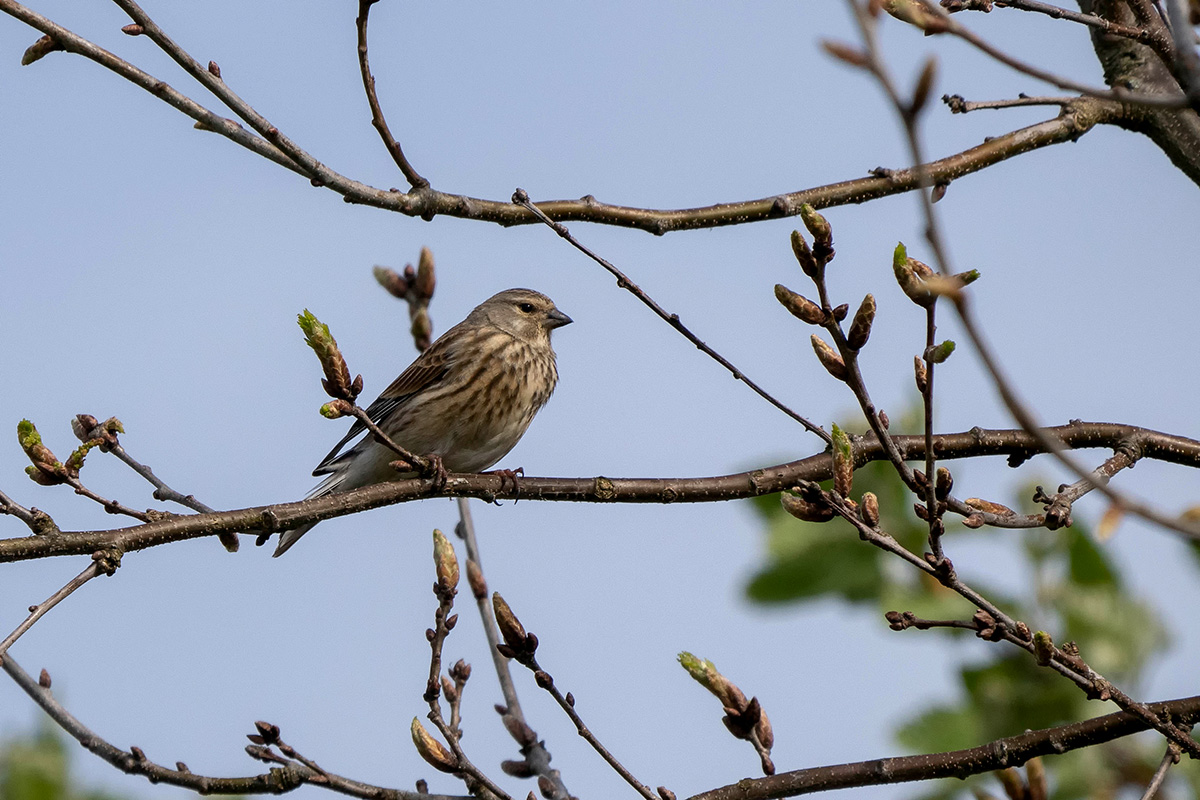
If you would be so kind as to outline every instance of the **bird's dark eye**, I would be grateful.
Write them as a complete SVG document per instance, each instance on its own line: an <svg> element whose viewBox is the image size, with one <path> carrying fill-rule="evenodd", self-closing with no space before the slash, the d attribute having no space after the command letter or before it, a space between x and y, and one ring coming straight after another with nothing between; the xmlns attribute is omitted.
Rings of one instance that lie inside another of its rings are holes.
<svg viewBox="0 0 1200 800"><path fill-rule="evenodd" d="M525 313L531 313L535 310L533 304L526 302L518 304L518 308Z"/></svg>

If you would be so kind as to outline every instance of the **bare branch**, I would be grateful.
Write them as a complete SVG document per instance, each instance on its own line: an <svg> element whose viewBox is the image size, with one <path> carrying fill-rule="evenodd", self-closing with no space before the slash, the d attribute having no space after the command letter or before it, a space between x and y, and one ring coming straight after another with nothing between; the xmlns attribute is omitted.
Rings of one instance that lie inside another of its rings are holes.
<svg viewBox="0 0 1200 800"><path fill-rule="evenodd" d="M429 181L420 175L406 158L400 145L394 138L386 121L376 93L375 79L369 67L367 32L370 8L378 0L359 0L359 11L356 23L358 38L357 48L359 63L365 90L372 115L372 124L377 130L389 153L414 190L423 189L429 187Z"/></svg>
<svg viewBox="0 0 1200 800"><path fill-rule="evenodd" d="M388 482L322 498L206 514L181 516L124 529L67 532L0 540L0 563L52 556L87 554L114 546L128 552L183 540L253 528L271 531L428 497L469 497L553 501L643 503L712 502L760 496L792 488L801 480L821 481L831 477L829 456L821 454L791 462L735 474L698 478L521 478L519 490L505 476L494 474L449 474L445 486L435 491L432 478L416 478ZM1200 442L1133 426L1076 422L1046 430L1069 448L1116 448L1130 442L1142 449L1142 458L1200 467ZM963 433L939 434L933 438L941 460L1005 454L1018 463L1047 450L1040 438L1022 430L988 430L977 428ZM878 441L864 439L854 442L855 466L888 457ZM905 459L919 460L924 457L924 436L891 436ZM997 516L987 522L1002 527L1036 527L1024 520L1010 526Z"/></svg>
<svg viewBox="0 0 1200 800"><path fill-rule="evenodd" d="M47 679L45 687L27 674L12 657L6 654L0 660L3 668L32 699L67 733L91 752L125 773L144 776L153 783L164 783L189 789L204 795L282 794L309 783L365 800L476 800L469 797L425 794L374 786L328 773L319 773L298 764L288 764L267 773L244 777L223 778L200 775L192 772L180 761L175 769L170 769L147 759L140 749L122 750L109 743L79 721L54 698Z"/></svg>
<svg viewBox="0 0 1200 800"><path fill-rule="evenodd" d="M942 753L890 758L799 770L761 778L748 779L692 796L689 800L771 800L828 790L877 785L887 785L940 778L963 778L1022 764L1034 757L1059 754L1115 740L1148 729L1144 722L1123 711L1081 722L1030 732L998 740L973 748ZM1200 720L1200 696L1177 700L1146 704L1153 714L1172 718L1185 725Z"/></svg>

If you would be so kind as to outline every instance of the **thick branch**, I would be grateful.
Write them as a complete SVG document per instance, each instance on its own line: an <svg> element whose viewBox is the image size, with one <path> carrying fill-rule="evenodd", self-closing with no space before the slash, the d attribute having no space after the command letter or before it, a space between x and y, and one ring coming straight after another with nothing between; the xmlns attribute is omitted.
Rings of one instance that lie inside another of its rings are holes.
<svg viewBox="0 0 1200 800"><path fill-rule="evenodd" d="M341 195L345 201L429 219L441 215L492 222L505 226L536 223L538 218L520 205L421 188L410 192L378 189L340 174L306 153L173 42L130 0L119 3L171 57L259 132L258 136L187 98L172 87L13 0L0 0L0 10L51 36L64 49L91 59L149 92L196 120L204 129L211 130ZM538 208L555 221L585 221L639 229L658 234L682 230L709 228L794 216L805 202L817 209L868 201L919 189L920 169L897 169L878 175L751 200L682 209L648 209L603 203L588 195L580 199L537 202ZM924 173L932 183L945 184L1031 150L1076 139L1099 123L1119 123L1128 112L1118 103L1083 98L1054 119L995 137L976 147L924 165Z"/></svg>
<svg viewBox="0 0 1200 800"><path fill-rule="evenodd" d="M1020 765L1037 756L1058 754L1103 743L1148 729L1147 725L1124 711L1081 722L1027 733L994 741L974 748L943 753L892 758L800 770L762 778L750 779L693 796L690 800L765 800L836 789L953 777L960 778ZM1146 705L1155 713L1170 715L1173 720L1185 726L1200 719L1200 696Z"/></svg>
<svg viewBox="0 0 1200 800"><path fill-rule="evenodd" d="M57 533L0 540L0 563L53 556L87 554L106 548L133 551L177 541L249 529L272 531L426 497L472 497L554 501L644 503L713 502L753 497L782 491L802 480L820 481L829 478L831 463L828 455L816 455L796 461L737 474L694 478L521 478L519 491L499 474L450 474L443 489L435 492L433 480L425 478L399 480L311 500L214 513L181 516L124 529ZM1074 422L1047 430L1068 448L1115 448L1137 445L1143 457L1200 468L1200 441L1120 424ZM1045 451L1037 438L1022 430L976 430L933 437L939 459L956 459L1005 454L1015 464ZM854 444L855 466L887 458L877 440L861 439ZM924 436L891 436L907 460L924 459Z"/></svg>

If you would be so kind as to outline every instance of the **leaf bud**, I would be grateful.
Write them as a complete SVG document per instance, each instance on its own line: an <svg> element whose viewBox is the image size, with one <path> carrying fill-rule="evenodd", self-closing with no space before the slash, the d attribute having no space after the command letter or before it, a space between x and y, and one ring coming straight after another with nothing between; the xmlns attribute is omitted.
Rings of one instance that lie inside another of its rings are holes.
<svg viewBox="0 0 1200 800"><path fill-rule="evenodd" d="M811 278L816 278L819 274L819 266L809 246L801 233L794 229L791 234L791 243L794 254L804 274Z"/></svg>
<svg viewBox="0 0 1200 800"><path fill-rule="evenodd" d="M853 350L860 350L868 340L876 314L876 303L872 294L867 294L855 315L847 335L847 343Z"/></svg>
<svg viewBox="0 0 1200 800"><path fill-rule="evenodd" d="M819 325L824 322L825 316L820 306L812 301L780 284L776 284L774 289L777 300L794 316L811 325Z"/></svg>
<svg viewBox="0 0 1200 800"><path fill-rule="evenodd" d="M819 360L829 373L836 379L846 381L848 377L848 371L841 357L825 342L818 336L814 334L811 338L813 348Z"/></svg>
<svg viewBox="0 0 1200 800"><path fill-rule="evenodd" d="M438 589L452 597L456 590L459 580L459 565L452 545L440 530L433 529L434 556Z"/></svg>
<svg viewBox="0 0 1200 800"><path fill-rule="evenodd" d="M798 519L808 522L825 522L831 520L835 515L834 509L826 503L814 503L804 499L790 492L786 491L781 493L781 504L786 513Z"/></svg>
<svg viewBox="0 0 1200 800"><path fill-rule="evenodd" d="M414 717L411 726L411 733L414 744L418 752L425 761L439 771L450 773L456 771L459 763L452 753L426 730L417 717Z"/></svg>
<svg viewBox="0 0 1200 800"><path fill-rule="evenodd" d="M880 515L878 499L874 493L867 492L862 495L860 506L860 518L867 524L873 528L878 526L880 521Z"/></svg>

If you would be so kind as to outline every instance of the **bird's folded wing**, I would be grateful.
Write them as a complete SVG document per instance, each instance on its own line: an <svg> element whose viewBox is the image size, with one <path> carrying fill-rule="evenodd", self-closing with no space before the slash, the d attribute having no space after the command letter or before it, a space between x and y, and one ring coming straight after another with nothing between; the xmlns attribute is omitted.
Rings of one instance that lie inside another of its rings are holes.
<svg viewBox="0 0 1200 800"><path fill-rule="evenodd" d="M443 380L449 371L450 363L446 347L440 345L445 337L436 342L397 377L366 410L368 417L377 425L384 427L384 422L396 409L415 395ZM350 452L339 455L343 447L366 430L364 423L356 420L346 435L339 441L314 470L312 474L318 476L331 473L337 470L341 460L349 456Z"/></svg>

